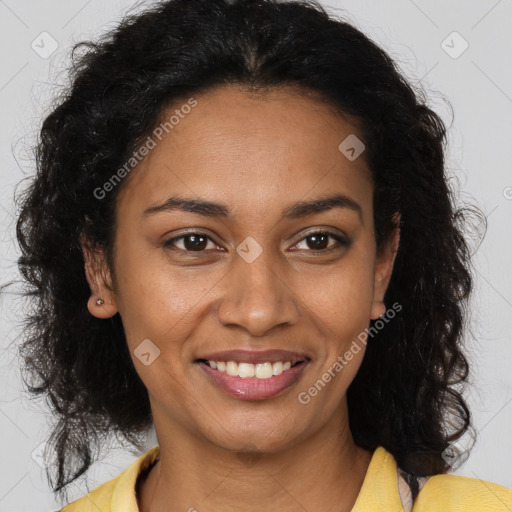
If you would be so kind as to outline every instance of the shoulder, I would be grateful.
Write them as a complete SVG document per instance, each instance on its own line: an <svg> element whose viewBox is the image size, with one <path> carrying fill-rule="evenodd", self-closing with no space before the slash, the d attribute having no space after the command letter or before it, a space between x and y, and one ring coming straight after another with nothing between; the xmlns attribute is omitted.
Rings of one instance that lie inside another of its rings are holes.
<svg viewBox="0 0 512 512"><path fill-rule="evenodd" d="M412 504L412 497L407 492L408 486L404 482L406 489L401 486L398 468L392 454L382 447L378 447L375 451L360 493L361 506L353 508L353 512L400 510L409 510L413 512L512 512L512 489L484 480L448 474L439 474L431 476L419 482L423 486ZM358 500L355 505L360 505Z"/></svg>
<svg viewBox="0 0 512 512"><path fill-rule="evenodd" d="M442 474L430 477L419 493L414 503L413 512L512 512L512 490L497 484L475 478L464 477L448 474Z"/></svg>
<svg viewBox="0 0 512 512"><path fill-rule="evenodd" d="M112 496L121 476L121 475L101 485L81 498L76 500L62 508L60 512L96 512L99 510L106 512L110 512L113 510L111 507Z"/></svg>
<svg viewBox="0 0 512 512"><path fill-rule="evenodd" d="M135 489L138 476L149 466L158 460L160 453L159 446L155 446L142 455L136 460L124 471L119 475L111 480L106 482L84 496L63 507L60 512L116 512L120 511L127 512L138 512Z"/></svg>

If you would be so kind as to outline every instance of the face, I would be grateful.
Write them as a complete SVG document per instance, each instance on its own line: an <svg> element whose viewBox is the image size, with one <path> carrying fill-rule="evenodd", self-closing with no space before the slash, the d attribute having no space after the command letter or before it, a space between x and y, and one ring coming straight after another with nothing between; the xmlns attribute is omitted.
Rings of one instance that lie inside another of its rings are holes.
<svg viewBox="0 0 512 512"><path fill-rule="evenodd" d="M198 103L164 136L132 172L118 197L115 265L116 289L109 293L92 269L87 271L93 294L89 302L90 313L103 319L120 312L134 365L149 393L155 425L175 425L214 445L233 450L244 450L249 440L261 450L278 450L311 436L329 422L344 402L346 391L362 361L365 345L359 341L359 351L333 373L333 367L374 319L386 312L383 299L392 269L394 251L388 245L377 255L373 222L373 184L363 155L351 160L338 147L350 134L363 138L355 126L334 112L324 103L298 95L293 89L283 88L257 96L228 85L194 97ZM331 374L330 381L312 396L308 391L324 374ZM172 202L175 198L216 204L210 205ZM174 105L161 116L168 119L180 105ZM100 308L94 303L99 295L106 301ZM330 203L318 201L335 197Z"/></svg>

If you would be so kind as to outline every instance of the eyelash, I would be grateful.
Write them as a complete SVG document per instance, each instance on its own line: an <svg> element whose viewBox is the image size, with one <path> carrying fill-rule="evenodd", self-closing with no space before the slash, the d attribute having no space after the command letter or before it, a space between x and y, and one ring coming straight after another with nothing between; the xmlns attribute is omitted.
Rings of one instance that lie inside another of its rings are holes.
<svg viewBox="0 0 512 512"><path fill-rule="evenodd" d="M301 239L294 245L297 245L312 236L322 234L334 239L338 243L325 249L317 250L310 249L305 252L316 254L325 254L329 253L333 250L348 248L352 244L350 240L340 235L331 232L329 231L320 230L311 232ZM170 247L177 241L186 238L189 236L194 235L206 237L210 241L215 243L206 233L198 232L189 232L176 237L175 237L164 242L164 247L190 254L202 255L208 251L205 250L195 251L191 251L184 249Z"/></svg>

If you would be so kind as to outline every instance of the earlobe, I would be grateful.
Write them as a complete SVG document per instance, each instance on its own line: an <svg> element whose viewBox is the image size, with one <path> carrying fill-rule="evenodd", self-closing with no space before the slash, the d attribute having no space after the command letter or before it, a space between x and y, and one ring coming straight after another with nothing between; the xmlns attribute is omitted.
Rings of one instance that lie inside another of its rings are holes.
<svg viewBox="0 0 512 512"><path fill-rule="evenodd" d="M370 316L371 320L375 320L379 318L384 315L386 311L386 307L384 303L384 302L373 301L371 309Z"/></svg>
<svg viewBox="0 0 512 512"><path fill-rule="evenodd" d="M98 318L104 319L109 318L113 316L118 312L117 307L114 300L110 299L106 301L102 298L92 293L88 300L87 306L90 314Z"/></svg>

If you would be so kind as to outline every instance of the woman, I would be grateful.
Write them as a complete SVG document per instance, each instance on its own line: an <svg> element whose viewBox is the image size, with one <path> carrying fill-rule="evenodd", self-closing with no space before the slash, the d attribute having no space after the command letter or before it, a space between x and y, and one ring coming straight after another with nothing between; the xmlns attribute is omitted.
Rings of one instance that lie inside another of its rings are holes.
<svg viewBox="0 0 512 512"><path fill-rule="evenodd" d="M91 511L266 510L400 511L511 510L512 491L492 483L445 474L451 467L454 444L470 427L470 412L459 391L469 372L462 348L465 307L472 288L469 253L460 225L465 213L454 208L444 169L445 126L401 75L384 52L350 24L329 17L319 4L308 2L170 0L127 20L97 44L89 43L75 65L71 89L44 122L37 154L38 174L24 196L17 229L22 253L19 264L39 305L22 348L34 393L47 394L57 417L51 441L58 464L50 482L62 497L68 485L87 471L102 440L116 434L139 447L152 424L159 443L115 478L61 509L65 512Z"/></svg>

